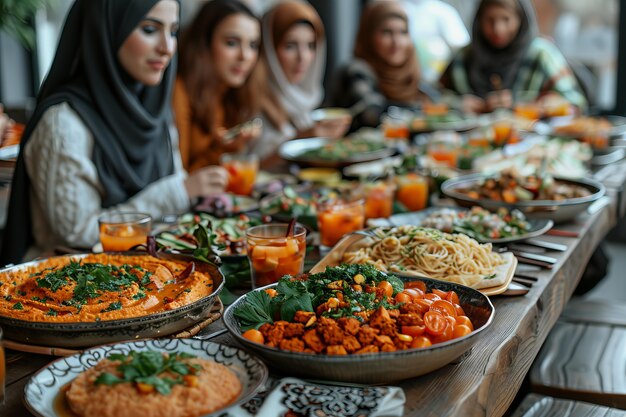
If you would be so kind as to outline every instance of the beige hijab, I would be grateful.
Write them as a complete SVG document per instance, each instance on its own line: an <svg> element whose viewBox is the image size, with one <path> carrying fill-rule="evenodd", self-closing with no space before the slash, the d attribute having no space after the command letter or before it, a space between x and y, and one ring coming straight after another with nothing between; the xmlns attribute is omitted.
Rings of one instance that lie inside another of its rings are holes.
<svg viewBox="0 0 626 417"><path fill-rule="evenodd" d="M262 57L268 68L270 89L275 100L265 100L263 105L264 111L270 120L279 127L289 119L298 130L303 130L310 127L313 123L310 116L311 111L319 106L323 98L323 90L322 83L324 71L326 52L326 43L323 25L319 16L313 7L306 3L298 0L288 0L278 4L265 14L262 21L262 30L263 44ZM310 23L316 33L316 55L311 67L302 82L297 85L291 84L284 73L277 56L276 49L282 38L291 27L300 22Z"/></svg>
<svg viewBox="0 0 626 417"><path fill-rule="evenodd" d="M355 57L362 59L372 67L379 80L380 89L387 99L394 101L407 103L417 100L419 96L418 90L420 75L418 60L413 45L409 47L408 55L406 61L398 66L391 66L385 63L373 49L373 35L380 25L389 18L400 18L406 22L408 28L408 18L401 4L397 1L385 0L377 0L366 5L361 16L359 28L357 35L354 52Z"/></svg>

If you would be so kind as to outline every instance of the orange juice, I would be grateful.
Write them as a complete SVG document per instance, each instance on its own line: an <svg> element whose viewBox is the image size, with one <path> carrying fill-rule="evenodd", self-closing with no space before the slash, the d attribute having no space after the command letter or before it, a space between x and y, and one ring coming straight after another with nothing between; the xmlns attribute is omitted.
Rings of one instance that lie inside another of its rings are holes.
<svg viewBox="0 0 626 417"><path fill-rule="evenodd" d="M390 124L386 123L384 126L384 137L388 139L408 139L410 134L408 125L402 124Z"/></svg>
<svg viewBox="0 0 626 417"><path fill-rule="evenodd" d="M515 105L514 110L515 114L521 117L531 120L536 120L541 118L542 114L542 109L538 104L534 103L519 103Z"/></svg>
<svg viewBox="0 0 626 417"><path fill-rule="evenodd" d="M320 242L323 247L329 248L333 246L345 235L355 231L363 229L365 217L363 200L348 202L333 200L319 205L317 212L317 217L320 236Z"/></svg>
<svg viewBox="0 0 626 417"><path fill-rule="evenodd" d="M235 160L231 160L229 161L223 161L222 164L229 174L229 179L226 191L239 195L251 195L255 182L258 169L258 160L247 161Z"/></svg>
<svg viewBox="0 0 626 417"><path fill-rule="evenodd" d="M428 185L425 178L415 173L409 173L402 177L397 178L397 183L398 187L396 195L396 199L406 208L411 211L417 211L426 208L428 201Z"/></svg>
<svg viewBox="0 0 626 417"><path fill-rule="evenodd" d="M449 167L453 168L457 167L458 157L459 148L457 144L450 142L440 141L442 142L432 142L428 144L427 149L427 154L433 159L437 161L445 163Z"/></svg>
<svg viewBox="0 0 626 417"><path fill-rule="evenodd" d="M489 138L482 136L472 136L468 138L468 145L472 147L479 148L487 148L490 146L490 142Z"/></svg>
<svg viewBox="0 0 626 417"><path fill-rule="evenodd" d="M365 219L376 218L384 218L391 216L393 211L393 199L394 189L393 185L384 183L377 183L367 188L365 198Z"/></svg>
<svg viewBox="0 0 626 417"><path fill-rule="evenodd" d="M100 241L104 251L127 251L137 245L145 244L151 229L151 219L149 215L138 213L111 213L103 215L99 219Z"/></svg>
<svg viewBox="0 0 626 417"><path fill-rule="evenodd" d="M507 142L511 136L512 131L512 127L513 127L511 122L506 120L496 121L493 125L494 135L494 144L497 146L502 146L507 143Z"/></svg>
<svg viewBox="0 0 626 417"><path fill-rule="evenodd" d="M446 115L449 110L449 106L445 103L425 103L423 106L423 114L430 116L439 116Z"/></svg>
<svg viewBox="0 0 626 417"><path fill-rule="evenodd" d="M253 288L265 286L276 282L284 275L294 275L302 273L306 251L306 229L300 225L295 225L293 236L286 236L287 224L269 224L252 227L246 231L247 254L250 260Z"/></svg>

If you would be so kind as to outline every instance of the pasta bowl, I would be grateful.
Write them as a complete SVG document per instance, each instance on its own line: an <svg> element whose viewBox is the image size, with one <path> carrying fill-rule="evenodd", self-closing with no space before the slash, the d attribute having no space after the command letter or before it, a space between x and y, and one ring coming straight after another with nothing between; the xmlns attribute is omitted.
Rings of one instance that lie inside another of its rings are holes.
<svg viewBox="0 0 626 417"><path fill-rule="evenodd" d="M487 296L471 288L461 285L423 278L413 280L424 282L428 290L437 289L444 291L455 291L466 314L472 321L476 330L465 336L425 348L417 348L392 352L382 352L361 354L333 355L302 353L283 350L252 342L242 336L242 329L234 313L237 308L245 303L252 293L276 287L277 283L258 289L241 297L224 312L224 323L229 331L237 341L258 355L275 371L306 378L343 382L370 384L383 384L419 376L443 367L468 352L492 322L495 309Z"/></svg>

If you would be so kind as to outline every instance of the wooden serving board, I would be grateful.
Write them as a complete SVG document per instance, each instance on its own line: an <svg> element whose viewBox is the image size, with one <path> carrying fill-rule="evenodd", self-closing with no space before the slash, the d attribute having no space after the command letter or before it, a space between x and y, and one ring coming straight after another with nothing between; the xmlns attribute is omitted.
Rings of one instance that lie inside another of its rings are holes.
<svg viewBox="0 0 626 417"><path fill-rule="evenodd" d="M340 265L343 258L344 253L355 244L368 236L358 234L345 235L315 266L311 267L310 273L316 273L323 272L329 266L331 267ZM503 274L499 285L479 289L477 290L488 296L501 294L506 291L513 278L517 265L517 259L511 252L500 254L506 259L507 263L500 267L499 274ZM418 277L393 273L400 276L410 278L418 278Z"/></svg>
<svg viewBox="0 0 626 417"><path fill-rule="evenodd" d="M56 356L69 356L80 352L85 349L76 349L47 346L33 345L15 341L4 338L2 343L5 348L28 353ZM163 336L169 338L190 338L197 334L203 329L220 318L222 315L224 307L219 297L217 297L208 317L188 328L176 334Z"/></svg>

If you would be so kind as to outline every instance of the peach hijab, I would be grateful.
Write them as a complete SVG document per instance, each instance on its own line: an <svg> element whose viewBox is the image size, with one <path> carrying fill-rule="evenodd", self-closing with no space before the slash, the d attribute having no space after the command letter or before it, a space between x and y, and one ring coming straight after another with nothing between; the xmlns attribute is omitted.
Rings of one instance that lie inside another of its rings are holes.
<svg viewBox="0 0 626 417"><path fill-rule="evenodd" d="M297 129L306 129L313 124L309 113L319 106L323 98L323 91L322 82L324 71L326 52L326 43L322 21L313 7L307 3L297 0L287 0L279 3L263 16L262 23L263 50L262 55L268 66L270 88L289 119ZM315 59L304 80L298 85L291 84L286 77L277 56L276 49L283 36L293 25L302 22L310 23L316 35L316 54Z"/></svg>
<svg viewBox="0 0 626 417"><path fill-rule="evenodd" d="M418 99L419 95L418 89L420 76L420 70L415 49L411 43L406 61L398 66L391 66L385 63L373 49L373 35L380 25L389 18L399 18L407 22L408 30L408 18L400 2L391 0L377 0L367 4L362 13L354 51L354 56L365 61L371 66L379 81L380 89L387 99L400 102L412 102Z"/></svg>

